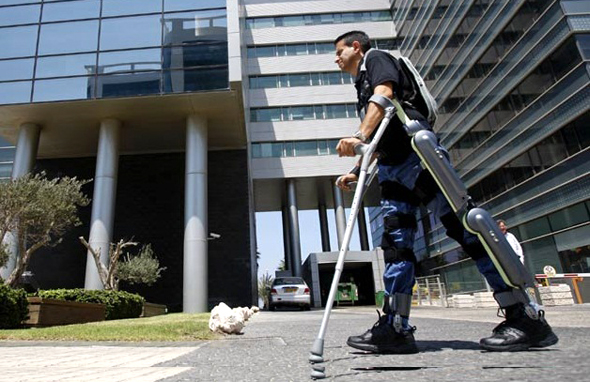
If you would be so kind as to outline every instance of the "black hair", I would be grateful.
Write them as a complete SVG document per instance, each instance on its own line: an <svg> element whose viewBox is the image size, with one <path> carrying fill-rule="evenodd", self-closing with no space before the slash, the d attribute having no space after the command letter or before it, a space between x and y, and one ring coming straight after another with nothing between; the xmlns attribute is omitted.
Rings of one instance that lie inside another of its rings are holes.
<svg viewBox="0 0 590 382"><path fill-rule="evenodd" d="M339 42L343 40L346 46L352 46L354 41L358 41L361 47L361 51L364 53L370 49L371 49L371 44L369 36L365 32L361 31L350 31L337 37L334 41L334 45L338 44Z"/></svg>

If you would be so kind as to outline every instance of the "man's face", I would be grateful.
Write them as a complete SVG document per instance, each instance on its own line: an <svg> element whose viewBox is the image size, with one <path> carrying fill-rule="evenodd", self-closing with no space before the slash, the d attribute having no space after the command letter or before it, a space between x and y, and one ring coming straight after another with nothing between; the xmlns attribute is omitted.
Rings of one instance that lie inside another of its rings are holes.
<svg viewBox="0 0 590 382"><path fill-rule="evenodd" d="M506 234L507 230L507 229L506 225L502 222L501 221L498 225L503 234Z"/></svg>
<svg viewBox="0 0 590 382"><path fill-rule="evenodd" d="M343 71L351 74L356 75L359 58L358 55L360 51L359 47L354 47L359 44L356 42L351 46L347 46L344 41L345 40L340 40L335 46L336 51L336 55L335 62L339 67Z"/></svg>

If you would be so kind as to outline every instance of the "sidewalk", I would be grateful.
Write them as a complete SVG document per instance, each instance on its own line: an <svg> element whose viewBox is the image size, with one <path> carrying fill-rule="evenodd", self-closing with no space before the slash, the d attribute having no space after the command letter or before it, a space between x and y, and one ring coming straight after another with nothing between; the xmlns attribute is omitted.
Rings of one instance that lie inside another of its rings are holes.
<svg viewBox="0 0 590 382"><path fill-rule="evenodd" d="M144 382L155 381L175 382L186 381L308 381L311 369L307 360L312 342L317 335L323 310L308 312L291 311L261 312L250 319L241 336L230 336L218 341L183 343L50 343L0 342L0 381L80 381L89 382L140 381ZM434 307L413 307L412 324L417 326L416 338L421 352L415 355L369 355L355 351L344 344L349 335L358 334L370 327L378 318L374 308L364 307L334 309L328 329L324 352L327 380L346 381L372 380L423 381L549 381L570 379L587 380L590 373L587 357L590 345L590 304L547 308L547 317L561 341L549 349L515 353L483 353L478 346L479 339L490 334L495 324L501 321L494 309L449 309Z"/></svg>

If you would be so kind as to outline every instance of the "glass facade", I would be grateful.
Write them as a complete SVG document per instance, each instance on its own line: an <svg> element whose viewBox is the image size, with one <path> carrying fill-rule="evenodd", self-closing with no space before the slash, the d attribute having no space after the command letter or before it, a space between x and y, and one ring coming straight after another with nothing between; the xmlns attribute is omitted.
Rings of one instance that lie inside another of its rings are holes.
<svg viewBox="0 0 590 382"><path fill-rule="evenodd" d="M331 155L337 155L336 146L340 140L337 139L332 139L328 140L293 141L275 142L260 142L252 144L252 158L269 158L292 157L310 156Z"/></svg>
<svg viewBox="0 0 590 382"><path fill-rule="evenodd" d="M261 45L248 47L247 54L247 58L269 57L307 55L324 54L333 54L335 51L333 41L328 42L311 42L300 44ZM372 46L378 49L385 50L393 50L398 49L400 43L399 39L379 39L377 40L372 40Z"/></svg>
<svg viewBox="0 0 590 382"><path fill-rule="evenodd" d="M325 119L348 118L358 118L358 113L356 109L356 104L345 104L313 105L288 106L282 107L255 108L251 109L250 122L272 122L287 121L306 120Z"/></svg>
<svg viewBox="0 0 590 382"><path fill-rule="evenodd" d="M368 22L389 21L393 20L389 11L372 11L370 12L325 13L323 14L299 15L279 16L271 17L259 17L246 19L246 28L251 29L271 28L280 27L292 27L331 24L356 23Z"/></svg>
<svg viewBox="0 0 590 382"><path fill-rule="evenodd" d="M394 17L399 23L402 54L411 57L440 105L440 115L435 128L475 201L495 217L506 220L510 230L521 242L524 249L526 265L532 273L541 273L544 265L552 265L560 272L589 272L590 266L590 166L590 73L588 53L590 45L590 7L574 1L529 0L516 2L444 0L437 2L437 9L419 9L415 2L393 1ZM444 226L424 210L420 217L419 232L414 248L424 274L441 273L451 293L486 289L474 264L454 241L446 237ZM375 209L372 223L373 237L379 229L379 212Z"/></svg>
<svg viewBox="0 0 590 382"><path fill-rule="evenodd" d="M191 1L187 0L106 0L33 1L2 1L0 11L0 104L5 104L117 97L228 89L227 17L224 0Z"/></svg>
<svg viewBox="0 0 590 382"><path fill-rule="evenodd" d="M305 86L336 85L345 84L353 84L354 80L352 76L346 73L338 71L339 72L325 72L303 73L295 73L278 75L252 76L249 79L249 84L251 89L282 88Z"/></svg>

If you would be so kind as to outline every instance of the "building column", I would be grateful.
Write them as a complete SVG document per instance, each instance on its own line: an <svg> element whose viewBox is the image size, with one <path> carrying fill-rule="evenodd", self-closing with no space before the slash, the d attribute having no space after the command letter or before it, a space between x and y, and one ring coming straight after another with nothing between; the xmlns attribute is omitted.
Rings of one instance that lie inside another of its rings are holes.
<svg viewBox="0 0 590 382"><path fill-rule="evenodd" d="M365 216L365 212L364 203L360 203L359 212L357 218L359 233L360 245L362 251L369 251L369 246L367 230L367 225Z"/></svg>
<svg viewBox="0 0 590 382"><path fill-rule="evenodd" d="M207 170L208 163L207 156L207 121L203 116L192 115L187 118L185 184L185 220L184 243L183 288L183 312L187 313L208 312L208 244L207 240L208 230L208 219Z"/></svg>
<svg viewBox="0 0 590 382"><path fill-rule="evenodd" d="M342 245L343 240L346 227L346 221L344 203L342 190L336 186L334 182L333 189L334 204L335 216L336 228L338 243L338 251Z"/></svg>
<svg viewBox="0 0 590 382"><path fill-rule="evenodd" d="M289 214L289 218L291 238L291 252L292 276L302 276L301 267L301 251L299 227L295 180L291 178L287 180L287 194Z"/></svg>
<svg viewBox="0 0 590 382"><path fill-rule="evenodd" d="M109 255L110 244L112 240L116 195L119 155L119 146L121 122L114 119L106 119L101 121L99 137L92 203L92 211L89 238L88 242L92 249L100 249L100 261L107 266L110 260ZM93 254L88 250L85 277L85 289L99 290L104 288L99 276Z"/></svg>
<svg viewBox="0 0 590 382"><path fill-rule="evenodd" d="M11 176L12 180L16 179L25 175L32 171L36 159L38 148L41 126L30 123L25 123L20 126L17 141ZM3 243L8 248L9 258L5 266L0 268L0 278L7 279L13 271L16 266L16 262L18 254L17 244L12 233L7 233L4 239Z"/></svg>
<svg viewBox="0 0 590 382"><path fill-rule="evenodd" d="M282 208L282 216L283 236L284 254L285 270L292 271L291 234L289 225L289 219L288 208L285 204Z"/></svg>
<svg viewBox="0 0 590 382"><path fill-rule="evenodd" d="M318 209L320 224L320 228L322 248L322 252L330 252L331 250L330 246L329 229L328 224L327 211L325 203L321 203L318 205Z"/></svg>

